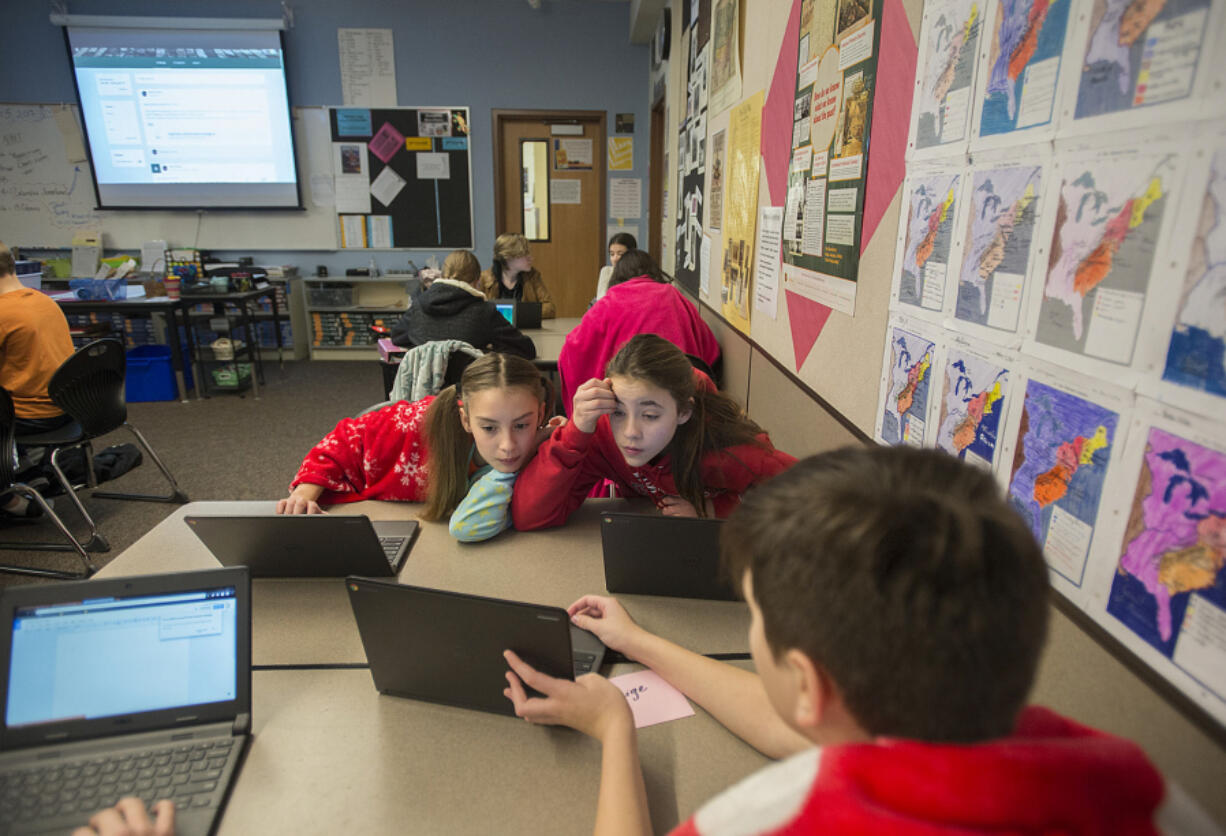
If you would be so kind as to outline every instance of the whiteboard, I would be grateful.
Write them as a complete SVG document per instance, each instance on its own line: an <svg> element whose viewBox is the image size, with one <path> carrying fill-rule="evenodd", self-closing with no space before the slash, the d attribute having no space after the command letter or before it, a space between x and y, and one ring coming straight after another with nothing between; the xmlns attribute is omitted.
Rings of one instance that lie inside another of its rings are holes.
<svg viewBox="0 0 1226 836"><path fill-rule="evenodd" d="M147 240L166 240L170 246L218 249L252 249L333 250L337 248L337 219L333 203L328 119L325 108L294 109L294 128L299 175L306 210L231 211L227 210L183 211L97 211L89 162L68 162L68 149L81 141L76 105L0 105L0 240L10 246L54 248L70 246L74 232L83 228L103 231L105 248L135 249ZM319 186L319 194L312 195L312 184Z"/></svg>

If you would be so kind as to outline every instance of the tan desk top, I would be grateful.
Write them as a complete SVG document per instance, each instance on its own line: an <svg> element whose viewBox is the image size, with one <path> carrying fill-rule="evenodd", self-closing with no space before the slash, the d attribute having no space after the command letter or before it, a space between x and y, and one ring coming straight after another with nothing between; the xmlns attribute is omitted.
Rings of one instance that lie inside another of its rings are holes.
<svg viewBox="0 0 1226 836"><path fill-rule="evenodd" d="M539 361L548 361L556 363L567 334L579 323L581 317L568 317L542 320L540 329L523 329L522 333L531 338L536 346Z"/></svg>
<svg viewBox="0 0 1226 836"><path fill-rule="evenodd" d="M572 730L533 726L513 718L377 694L367 670L312 671L258 671L253 674L253 722L255 735L222 819L219 834L288 833L521 834L590 832L594 823L600 767L600 746ZM767 760L697 708L695 716L639 730L639 742L654 830L663 833L693 813L705 800L763 766ZM619 665L613 674L630 672L638 666Z"/></svg>
<svg viewBox="0 0 1226 836"><path fill-rule="evenodd" d="M565 607L586 593L605 593L599 530L600 509L628 507L624 500L589 500L563 528L532 532L509 531L483 544L463 544L451 538L444 523L425 523L399 577L401 583ZM336 579L270 580L253 581L253 665L362 664L366 660L343 584ZM747 653L748 612L743 603L703 601L647 596L621 596L626 608L644 627L701 653ZM98 577L118 576L213 567L219 564L182 521L185 515L272 513L273 501L197 502L182 506L100 571ZM334 513L365 513L373 519L414 519L420 506L404 503L364 502L334 507Z"/></svg>

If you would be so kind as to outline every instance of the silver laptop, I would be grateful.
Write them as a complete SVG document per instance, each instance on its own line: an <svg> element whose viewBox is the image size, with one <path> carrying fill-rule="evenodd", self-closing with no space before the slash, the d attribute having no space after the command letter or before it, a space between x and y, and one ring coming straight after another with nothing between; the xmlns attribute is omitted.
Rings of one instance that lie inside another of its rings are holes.
<svg viewBox="0 0 1226 836"><path fill-rule="evenodd" d="M555 677L569 679L600 668L606 648L594 635L572 625L565 609L411 586L352 576L345 581L376 689L382 693L503 714L515 714L512 704L502 693L506 686L504 650L511 649L538 670Z"/></svg>
<svg viewBox="0 0 1226 836"><path fill-rule="evenodd" d="M92 814L128 795L150 803L167 797L176 803L176 831L182 836L212 832L246 747L251 729L250 600L248 572L242 567L170 574L7 588L0 599L0 642L2 729L0 733L0 832L12 834L65 833L87 822Z"/></svg>
<svg viewBox="0 0 1226 836"><path fill-rule="evenodd" d="M359 515L284 515L269 514L249 516L185 516L185 523L224 566L244 565L249 567L252 577L344 577L351 574L379 577L395 576L401 569L417 534L419 523L412 520L372 522L368 517Z"/></svg>

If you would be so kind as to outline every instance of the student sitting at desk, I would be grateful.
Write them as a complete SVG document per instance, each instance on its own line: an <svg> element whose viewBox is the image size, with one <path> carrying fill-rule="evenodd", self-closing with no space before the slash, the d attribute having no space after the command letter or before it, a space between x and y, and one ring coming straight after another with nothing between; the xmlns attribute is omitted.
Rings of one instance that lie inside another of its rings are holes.
<svg viewBox="0 0 1226 836"><path fill-rule="evenodd" d="M640 250L631 250L620 256L613 271L608 293L588 310L574 329L568 333L558 357L558 368L563 384L563 405L569 414L577 387L585 381L602 375L608 360L635 334L652 333L667 339L687 354L695 356L712 369L720 359L720 347L710 328L702 319L696 307L672 283L649 254Z"/></svg>
<svg viewBox="0 0 1226 836"><path fill-rule="evenodd" d="M992 477L938 451L873 447L840 450L810 458L747 496L721 533L721 555L732 577L738 579L750 610L749 644L756 674L693 653L641 629L614 599L587 596L569 608L575 625L593 631L609 648L651 668L751 745L769 756L784 758L714 798L673 832L677 834L1005 834L1153 834L1155 809L1163 797L1163 780L1136 745L1080 725L1041 707L1024 708L1045 638L1049 605L1046 564L1027 526L1004 501ZM596 832L646 833L651 831L632 715L620 689L594 673L572 682L541 675L508 650L508 695L518 715L534 723L569 725L602 741L603 755ZM527 698L524 683L545 696Z"/></svg>
<svg viewBox="0 0 1226 836"><path fill-rule="evenodd" d="M55 372L74 352L67 320L60 307L45 294L22 284L17 275L15 259L8 247L0 242L0 385L11 394L16 417L14 431L19 435L46 432L65 425L73 419L53 403L46 386ZM0 509L0 517L34 518L42 513L39 507L19 496L11 496Z"/></svg>
<svg viewBox="0 0 1226 836"><path fill-rule="evenodd" d="M519 479L512 502L515 528L525 530L560 525L581 505L593 486L603 478L611 480L623 496L642 495L650 497L666 516L728 516L746 490L793 465L795 458L773 448L767 435L730 398L718 392L705 374L693 368L683 353L670 342L652 333L632 337L609 363L605 379L589 379L575 392L573 419L553 432Z"/></svg>
<svg viewBox="0 0 1226 836"><path fill-rule="evenodd" d="M391 338L394 344L407 348L441 340L462 340L480 350L513 354L530 360L536 357L535 346L530 338L524 335L503 317L476 286L480 277L480 264L468 250L454 250L444 261L441 278L435 280L413 300L412 308L392 327Z"/></svg>
<svg viewBox="0 0 1226 836"><path fill-rule="evenodd" d="M532 259L528 241L523 235L507 233L497 236L493 250L493 266L481 274L479 286L487 300L510 299L541 303L541 318L547 319L556 317L556 309L551 296L539 272L532 265Z"/></svg>
<svg viewBox="0 0 1226 836"><path fill-rule="evenodd" d="M601 268L598 278L597 292L593 301L597 301L605 296L609 288L613 272L622 256L628 252L637 249L637 240L632 234L625 232L619 232L610 237L607 248L609 264Z"/></svg>
<svg viewBox="0 0 1226 836"><path fill-rule="evenodd" d="M375 500L426 502L420 517L429 521L450 517L451 535L467 542L488 539L510 526L510 491L521 468L534 455L540 440L556 423L545 424L546 406L554 398L539 370L527 359L492 352L477 359L464 370L460 385L415 402L400 401L354 419L345 418L308 453L292 483L290 496L277 502L277 514L323 514L320 504Z"/></svg>

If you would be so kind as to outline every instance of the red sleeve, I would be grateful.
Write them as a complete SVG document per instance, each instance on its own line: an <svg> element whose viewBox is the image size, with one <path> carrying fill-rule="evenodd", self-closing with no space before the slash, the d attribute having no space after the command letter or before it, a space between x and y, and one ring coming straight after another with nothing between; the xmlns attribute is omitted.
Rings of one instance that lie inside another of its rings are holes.
<svg viewBox="0 0 1226 836"><path fill-rule="evenodd" d="M291 484L291 489L301 483L320 485L325 488L324 502L350 501L367 498L393 475L393 469L399 465L403 471L405 463L401 461L406 450L421 444L422 424L426 410L432 398L414 402L400 401L354 419L344 418L306 456ZM411 484L402 485L395 493L405 495L389 496L385 498L420 500L417 481L425 482L424 457L420 457L420 481L414 472Z"/></svg>
<svg viewBox="0 0 1226 836"><path fill-rule="evenodd" d="M704 456L702 463L704 488L713 492L712 503L716 518L727 518L740 503L741 496L752 487L767 480L795 464L797 460L790 455L774 448L767 435L763 433L757 437L762 446L747 444L712 452Z"/></svg>
<svg viewBox="0 0 1226 836"><path fill-rule="evenodd" d="M539 447L536 455L522 471L515 485L511 504L514 527L519 530L529 530L562 525L583 502L594 484L601 478L613 475L611 469L606 467L597 436L603 432L607 434L607 417L602 416L595 433L583 433L572 421L559 428Z"/></svg>

